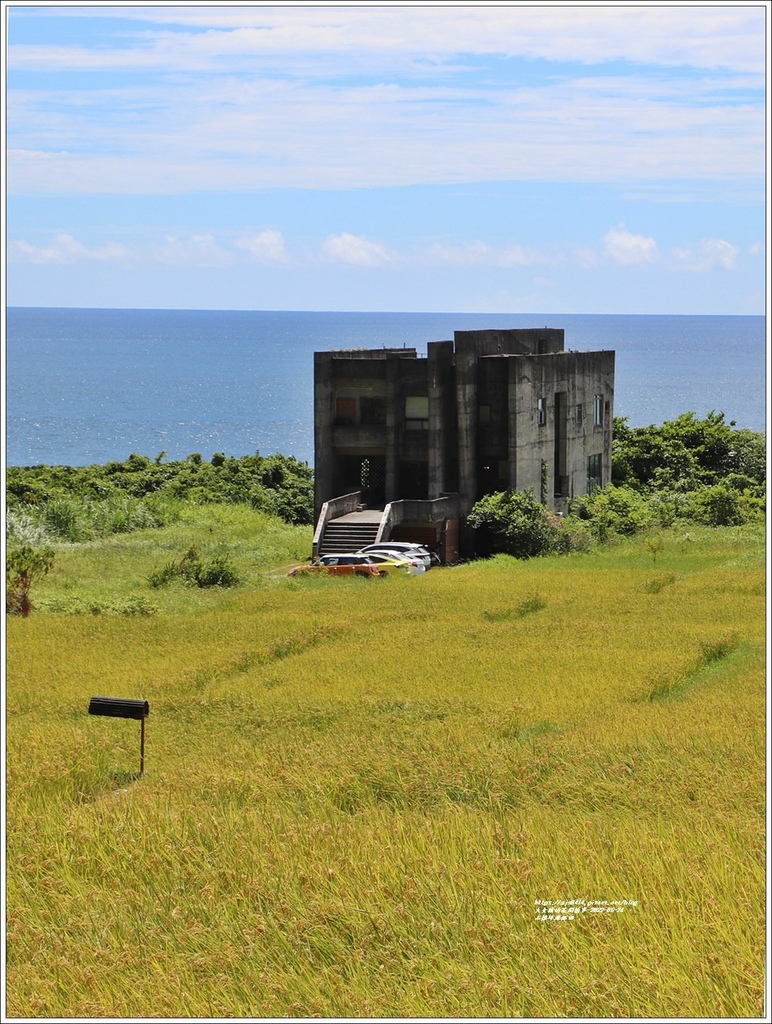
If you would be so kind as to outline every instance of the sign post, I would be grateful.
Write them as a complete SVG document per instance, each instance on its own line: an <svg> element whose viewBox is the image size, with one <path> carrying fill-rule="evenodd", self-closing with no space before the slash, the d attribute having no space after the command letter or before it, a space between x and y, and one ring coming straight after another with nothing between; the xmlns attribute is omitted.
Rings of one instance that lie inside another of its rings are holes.
<svg viewBox="0 0 772 1024"><path fill-rule="evenodd" d="M141 723L140 752L140 776L144 771L144 756L145 720L149 714L149 701L104 697L92 697L89 704L88 713L93 715L134 719L139 719Z"/></svg>

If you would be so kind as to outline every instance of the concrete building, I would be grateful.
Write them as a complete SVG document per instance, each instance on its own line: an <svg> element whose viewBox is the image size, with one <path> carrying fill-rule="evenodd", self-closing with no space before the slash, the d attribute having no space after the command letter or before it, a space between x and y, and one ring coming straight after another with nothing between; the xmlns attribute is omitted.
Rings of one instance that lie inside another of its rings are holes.
<svg viewBox="0 0 772 1024"><path fill-rule="evenodd" d="M565 511L570 500L610 481L615 352L611 351L565 352L563 329L455 331L454 340L428 343L427 357L419 357L415 349L358 349L315 353L315 497L317 528L314 540L314 554L365 538L364 530L350 537L344 531L357 522L373 527L378 540L403 538L425 542L449 563L472 552L473 540L463 523L474 502L487 493L509 489L528 489L555 511Z"/></svg>

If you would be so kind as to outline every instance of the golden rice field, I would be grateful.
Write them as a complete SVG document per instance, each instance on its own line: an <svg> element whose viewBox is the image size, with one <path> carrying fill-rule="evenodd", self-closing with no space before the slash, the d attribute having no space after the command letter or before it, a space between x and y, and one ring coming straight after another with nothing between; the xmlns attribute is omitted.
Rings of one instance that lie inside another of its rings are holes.
<svg viewBox="0 0 772 1024"><path fill-rule="evenodd" d="M20 1017L761 1017L765 1012L765 574L763 530L745 528L666 533L656 560L643 541L628 541L594 553L521 562L503 558L391 580L292 580L257 573L234 591L150 591L155 616L46 612L44 603L72 588L74 572L94 591L123 576L136 591L161 542L146 534L62 549L36 614L7 620L7 1015ZM87 715L92 694L148 699L144 774L138 779L139 722ZM261 538L243 535L242 558Z"/></svg>

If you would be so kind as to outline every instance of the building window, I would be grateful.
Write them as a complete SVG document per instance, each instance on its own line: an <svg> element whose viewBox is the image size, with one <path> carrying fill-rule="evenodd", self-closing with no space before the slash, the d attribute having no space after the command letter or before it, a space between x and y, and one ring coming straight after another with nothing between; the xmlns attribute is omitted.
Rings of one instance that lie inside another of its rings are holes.
<svg viewBox="0 0 772 1024"><path fill-rule="evenodd" d="M407 396L405 400L405 428L408 430L428 430L429 412L429 403L428 396Z"/></svg>
<svg viewBox="0 0 772 1024"><path fill-rule="evenodd" d="M546 398L537 398L537 415L538 425L542 426L546 424L547 415L546 410Z"/></svg>
<svg viewBox="0 0 772 1024"><path fill-rule="evenodd" d="M581 403L579 403L576 408L576 423L577 427L581 428L583 423L583 407Z"/></svg>
<svg viewBox="0 0 772 1024"><path fill-rule="evenodd" d="M594 395L594 426L603 426L603 410L604 404L603 399L603 395Z"/></svg>
<svg viewBox="0 0 772 1024"><path fill-rule="evenodd" d="M602 454L596 454L588 457L587 466L587 488L589 494L602 486Z"/></svg>
<svg viewBox="0 0 772 1024"><path fill-rule="evenodd" d="M386 416L387 406L385 397L366 397L364 396L360 398L360 423L363 425L382 425L386 423Z"/></svg>
<svg viewBox="0 0 772 1024"><path fill-rule="evenodd" d="M335 426L354 426L356 417L356 398L342 398L340 397L336 399L336 409Z"/></svg>

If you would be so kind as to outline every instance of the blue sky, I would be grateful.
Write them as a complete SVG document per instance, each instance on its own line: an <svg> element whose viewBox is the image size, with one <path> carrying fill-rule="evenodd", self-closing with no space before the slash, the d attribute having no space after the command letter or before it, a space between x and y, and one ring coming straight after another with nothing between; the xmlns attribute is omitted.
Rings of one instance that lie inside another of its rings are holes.
<svg viewBox="0 0 772 1024"><path fill-rule="evenodd" d="M762 314L765 310L765 33L770 4L422 5L47 6L6 3L7 302L11 305L261 309L718 314Z"/></svg>

